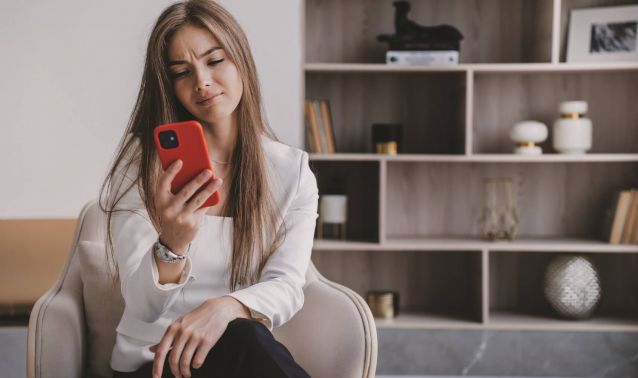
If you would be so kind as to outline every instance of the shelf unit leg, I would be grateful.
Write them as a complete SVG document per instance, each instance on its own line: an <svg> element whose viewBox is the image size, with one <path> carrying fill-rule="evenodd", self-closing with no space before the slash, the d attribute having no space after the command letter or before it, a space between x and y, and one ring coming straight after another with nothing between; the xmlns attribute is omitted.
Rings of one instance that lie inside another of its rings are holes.
<svg viewBox="0 0 638 378"><path fill-rule="evenodd" d="M386 209L387 194L387 161L381 160L379 163L379 170L380 168L379 177L379 215L378 213L379 221L379 243L383 246L386 242L386 236L387 232L386 227L386 214L387 208Z"/></svg>
<svg viewBox="0 0 638 378"><path fill-rule="evenodd" d="M490 292L489 283L489 252L487 249L483 249L481 253L482 265L482 281L481 288L482 296L481 294L482 304L482 323L485 325L489 323L489 316L490 298L489 296Z"/></svg>
<svg viewBox="0 0 638 378"><path fill-rule="evenodd" d="M474 125L473 127L474 111L474 71L471 69L467 69L466 75L465 118L465 155L470 157L473 153L473 133Z"/></svg>

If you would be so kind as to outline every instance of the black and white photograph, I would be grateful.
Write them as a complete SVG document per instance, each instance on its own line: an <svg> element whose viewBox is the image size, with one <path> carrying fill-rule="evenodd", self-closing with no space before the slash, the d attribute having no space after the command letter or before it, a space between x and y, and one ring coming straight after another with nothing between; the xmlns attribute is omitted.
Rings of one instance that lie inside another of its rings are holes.
<svg viewBox="0 0 638 378"><path fill-rule="evenodd" d="M605 62L638 61L638 5L621 6L579 9L575 9L570 12L566 62Z"/></svg>
<svg viewBox="0 0 638 378"><path fill-rule="evenodd" d="M611 52L632 52L636 50L636 34L638 21L631 21L629 22L594 24L592 25L590 43L590 53L595 54L603 54Z"/></svg>

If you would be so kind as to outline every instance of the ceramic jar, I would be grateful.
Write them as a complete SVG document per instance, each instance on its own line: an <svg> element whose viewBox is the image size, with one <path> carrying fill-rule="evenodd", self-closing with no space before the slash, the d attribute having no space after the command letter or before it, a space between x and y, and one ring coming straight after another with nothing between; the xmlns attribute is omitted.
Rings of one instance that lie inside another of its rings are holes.
<svg viewBox="0 0 638 378"><path fill-rule="evenodd" d="M587 102L583 101L567 101L560 104L561 117L555 121L553 128L553 146L556 151L566 154L585 154L592 146L592 121L584 116L589 108Z"/></svg>

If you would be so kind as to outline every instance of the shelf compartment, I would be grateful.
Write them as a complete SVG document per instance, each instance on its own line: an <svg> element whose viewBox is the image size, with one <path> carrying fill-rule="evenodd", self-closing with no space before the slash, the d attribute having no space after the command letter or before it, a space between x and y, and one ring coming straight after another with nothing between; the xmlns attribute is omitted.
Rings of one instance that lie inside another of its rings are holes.
<svg viewBox="0 0 638 378"><path fill-rule="evenodd" d="M466 75L462 73L444 73L404 74L306 74L306 99L328 99L330 103L337 152L356 153L370 153L374 151L372 140L372 123L401 123L403 128L401 153L460 154L465 153L465 95Z"/></svg>
<svg viewBox="0 0 638 378"><path fill-rule="evenodd" d="M560 0L561 9L560 10L560 61L565 63L566 59L570 11L573 9L616 6L629 5L638 5L638 1L634 0Z"/></svg>
<svg viewBox="0 0 638 378"><path fill-rule="evenodd" d="M393 162L388 164L385 220L388 240L403 239L439 238L443 235L449 239L473 237L478 239L480 234L479 221L483 199L483 179L489 177L510 177L512 181L512 191L517 204L519 222L518 239L531 238L570 238L602 241L603 219L616 189L638 186L638 171L636 163L598 163L578 164L562 163L550 164L514 163L492 164L470 163L415 163Z"/></svg>
<svg viewBox="0 0 638 378"><path fill-rule="evenodd" d="M408 18L421 25L430 26L444 24L455 26L464 36L460 51L460 63L551 62L552 0L483 0L469 3L465 0L426 0L412 3ZM379 34L393 34L395 30L394 24L395 10L391 2L380 2L361 0L306 0L305 5L305 30L306 62L373 63L384 63L388 44L376 41Z"/></svg>
<svg viewBox="0 0 638 378"><path fill-rule="evenodd" d="M635 100L638 96L638 71L597 72L584 73L510 73L476 73L474 83L473 145L472 152L478 154L511 153L515 143L509 138L509 133L514 124L522 120L531 119L540 121L548 125L548 139L540 145L546 153L554 152L552 145L552 123L560 116L558 108L561 101L582 100L589 102L589 110L587 117L591 119L593 124L593 144L590 153L609 154L633 154L638 152L638 130L635 126L638 122L638 108Z"/></svg>
<svg viewBox="0 0 638 378"><path fill-rule="evenodd" d="M602 292L601 300L591 319L584 321L564 319L557 315L546 300L543 291L544 272L550 261L557 254L501 251L489 253L489 294L490 312L488 324L495 327L519 329L562 329L605 330L631 330L638 331L638 280L635 273L638 266L638 254L601 253L587 254L598 271Z"/></svg>
<svg viewBox="0 0 638 378"><path fill-rule="evenodd" d="M354 242L379 242L379 204L380 200L379 189L379 162L361 162L311 161L310 165L316 177L320 196L326 192L335 177L343 180L344 187L347 198L347 215L346 240Z"/></svg>
<svg viewBox="0 0 638 378"><path fill-rule="evenodd" d="M443 251L421 252L379 251L324 251L312 254L312 259L320 273L327 278L350 288L365 298L367 292L371 290L393 290L400 294L400 316L392 321L377 320L378 325L388 327L411 327L418 323L417 328L437 328L443 324L452 325L465 322L482 323L482 285L481 254L474 252L455 252Z"/></svg>

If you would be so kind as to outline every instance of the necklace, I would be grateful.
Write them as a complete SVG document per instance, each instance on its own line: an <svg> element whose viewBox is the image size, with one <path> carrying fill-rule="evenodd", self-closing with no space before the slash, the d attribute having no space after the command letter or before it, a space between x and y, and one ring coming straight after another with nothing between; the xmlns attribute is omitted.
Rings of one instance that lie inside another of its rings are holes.
<svg viewBox="0 0 638 378"><path fill-rule="evenodd" d="M225 162L219 161L211 158L211 162L212 161L219 164L227 164L231 163L229 161Z"/></svg>

